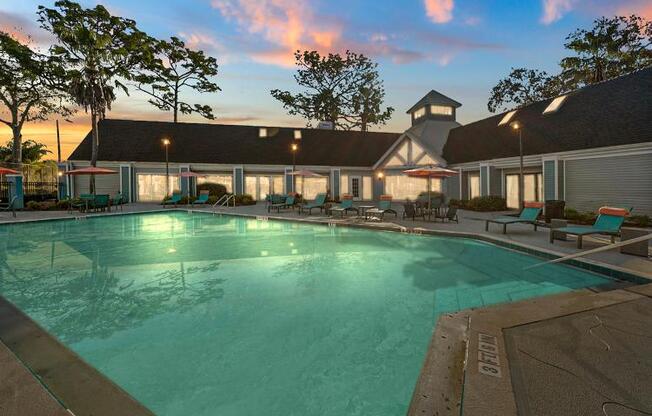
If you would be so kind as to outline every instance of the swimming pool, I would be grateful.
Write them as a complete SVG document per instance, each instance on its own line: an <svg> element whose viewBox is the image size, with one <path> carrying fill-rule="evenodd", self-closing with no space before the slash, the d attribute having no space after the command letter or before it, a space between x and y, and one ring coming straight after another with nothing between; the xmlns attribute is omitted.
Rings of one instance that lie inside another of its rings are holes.
<svg viewBox="0 0 652 416"><path fill-rule="evenodd" d="M557 264L524 271L523 267L542 260L471 239L422 236L284 221L259 221L247 218L175 211L0 226L0 293L60 340L158 415L396 415L405 413L439 313L528 298L608 283L608 278Z"/></svg>

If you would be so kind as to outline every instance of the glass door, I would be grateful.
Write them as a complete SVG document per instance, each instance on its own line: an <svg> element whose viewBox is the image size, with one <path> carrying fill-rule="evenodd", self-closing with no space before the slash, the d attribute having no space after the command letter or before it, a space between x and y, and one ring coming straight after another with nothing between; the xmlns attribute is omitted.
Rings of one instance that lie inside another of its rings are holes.
<svg viewBox="0 0 652 416"><path fill-rule="evenodd" d="M543 201L543 180L542 173L524 174L524 201ZM518 209L520 204L519 185L519 174L509 174L505 176L505 195L508 208Z"/></svg>
<svg viewBox="0 0 652 416"><path fill-rule="evenodd" d="M354 200L360 200L362 195L362 186L361 177L359 176L351 176L350 179L350 183L349 190Z"/></svg>

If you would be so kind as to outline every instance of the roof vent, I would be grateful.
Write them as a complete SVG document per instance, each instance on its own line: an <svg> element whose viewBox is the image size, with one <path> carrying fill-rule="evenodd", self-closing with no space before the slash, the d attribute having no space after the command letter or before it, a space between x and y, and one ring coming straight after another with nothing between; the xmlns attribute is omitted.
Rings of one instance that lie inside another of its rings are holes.
<svg viewBox="0 0 652 416"><path fill-rule="evenodd" d="M259 129L259 136L260 138L264 138L268 136L267 128L262 127L260 128Z"/></svg>
<svg viewBox="0 0 652 416"><path fill-rule="evenodd" d="M563 95L553 99L543 112L544 115L552 113L558 111L565 101L567 97L567 95Z"/></svg>
<svg viewBox="0 0 652 416"><path fill-rule="evenodd" d="M295 129L294 132L294 139L297 140L301 140L302 138L302 131L298 129Z"/></svg>
<svg viewBox="0 0 652 416"><path fill-rule="evenodd" d="M334 129L334 125L332 121L320 121L318 124L317 128L320 129L325 129L332 130Z"/></svg>

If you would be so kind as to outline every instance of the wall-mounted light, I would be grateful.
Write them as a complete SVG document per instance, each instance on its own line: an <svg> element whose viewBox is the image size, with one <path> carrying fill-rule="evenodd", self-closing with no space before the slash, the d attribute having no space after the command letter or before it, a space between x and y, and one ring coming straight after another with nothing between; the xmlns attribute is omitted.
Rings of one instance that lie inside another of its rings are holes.
<svg viewBox="0 0 652 416"><path fill-rule="evenodd" d="M377 174L377 178L380 180L382 180L384 177L384 173L382 172L378 172Z"/></svg>
<svg viewBox="0 0 652 416"><path fill-rule="evenodd" d="M62 175L63 177L63 172L59 171L57 172L57 176L61 177Z"/></svg>

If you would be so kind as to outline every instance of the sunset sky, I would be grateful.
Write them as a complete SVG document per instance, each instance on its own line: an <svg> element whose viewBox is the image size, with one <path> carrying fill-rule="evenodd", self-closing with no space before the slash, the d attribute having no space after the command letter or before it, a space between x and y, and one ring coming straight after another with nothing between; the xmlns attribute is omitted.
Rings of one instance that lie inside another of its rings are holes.
<svg viewBox="0 0 652 416"><path fill-rule="evenodd" d="M652 2L648 0L400 0L258 0L109 0L100 2L114 14L136 20L140 28L155 37L178 36L192 47L202 49L219 60L220 72L216 79L223 92L200 96L186 91L186 101L210 104L219 118L213 122L275 126L304 126L304 119L287 115L280 104L268 93L273 88L294 89L292 52L297 49L315 49L321 52L342 52L348 49L370 56L378 62L386 90L386 104L397 109L392 119L381 131L403 131L410 123L405 111L432 88L462 103L457 115L460 122L466 123L488 115L486 104L490 88L513 67L520 66L555 71L563 52L564 37L576 28L590 26L593 19L602 15L627 14L635 13L652 19ZM29 33L41 47L46 48L53 40L38 28L35 15L38 4L52 6L55 1L21 0L0 0L0 29L14 33L18 27L22 34ZM134 92L128 97L121 94L107 117L132 119L171 120L171 114L159 111L148 103L144 97ZM61 122L63 157L67 156L88 131L88 116L82 111L72 118L73 123ZM56 150L54 120L25 126L24 137L45 142L52 151ZM11 138L10 129L0 124L0 140L5 141ZM203 121L199 116L181 116L182 121ZM84 6L92 6L99 2L81 1Z"/></svg>

